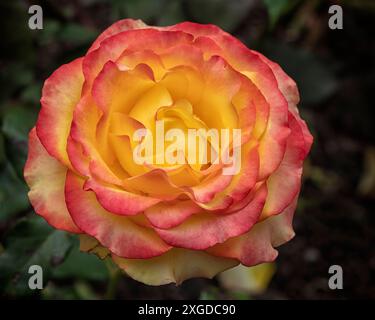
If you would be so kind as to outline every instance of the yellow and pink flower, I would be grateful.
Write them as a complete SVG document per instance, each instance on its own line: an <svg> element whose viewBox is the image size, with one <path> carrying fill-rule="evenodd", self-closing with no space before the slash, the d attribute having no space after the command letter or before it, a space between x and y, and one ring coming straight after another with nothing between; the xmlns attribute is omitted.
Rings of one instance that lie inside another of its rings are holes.
<svg viewBox="0 0 375 320"><path fill-rule="evenodd" d="M24 174L30 188L29 197L35 211L56 228L81 235L81 250L95 253L102 257L110 257L131 277L147 284L156 285L182 281L194 277L212 277L222 271L240 264L250 266L274 260L278 254L274 248L293 238L292 221L300 189L303 161L311 148L312 136L297 110L299 95L295 82L276 64L259 53L249 49L236 39L216 26L185 22L170 27L151 27L138 20L125 19L117 22L102 33L91 46L86 55L60 67L46 81L43 88L39 118L29 137L29 153ZM169 127L184 130L191 128L241 129L241 167L238 174L223 175L224 164L179 163L173 166L136 163L132 156L135 145L134 132L142 127L154 131L156 120L164 120Z"/></svg>

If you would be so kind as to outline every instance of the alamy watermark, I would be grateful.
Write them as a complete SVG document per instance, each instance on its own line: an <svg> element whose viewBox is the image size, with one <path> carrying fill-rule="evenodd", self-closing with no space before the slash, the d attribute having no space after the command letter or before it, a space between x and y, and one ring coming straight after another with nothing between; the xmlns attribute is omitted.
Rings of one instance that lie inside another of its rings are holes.
<svg viewBox="0 0 375 320"><path fill-rule="evenodd" d="M328 13L331 14L330 19L329 17L328 24L329 28L333 30L340 29L340 30L343 29L343 10L341 6L339 5L331 5L329 8Z"/></svg>
<svg viewBox="0 0 375 320"><path fill-rule="evenodd" d="M28 283L29 289L33 290L37 289L42 290L43 288L43 270L41 266L37 265L31 265L28 270L28 273L33 275L29 277Z"/></svg>
<svg viewBox="0 0 375 320"><path fill-rule="evenodd" d="M329 268L328 273L333 275L329 278L328 283L328 287L332 290L343 289L343 270L341 266L339 265L331 265Z"/></svg>
<svg viewBox="0 0 375 320"><path fill-rule="evenodd" d="M29 7L28 12L31 15L28 21L28 25L31 30L39 30L43 29L43 10L41 6L39 5L33 5Z"/></svg>
<svg viewBox="0 0 375 320"><path fill-rule="evenodd" d="M214 128L208 129L201 128L197 129L191 128L187 129L187 132L181 129L177 128L170 129L166 131L164 120L157 120L155 124L155 133L146 128L137 129L133 135L133 139L137 144L133 150L133 159L136 164L143 165L175 165L188 164L192 165L223 164L223 175L234 175L240 172L241 164L241 129L229 129L225 128L219 130Z"/></svg>

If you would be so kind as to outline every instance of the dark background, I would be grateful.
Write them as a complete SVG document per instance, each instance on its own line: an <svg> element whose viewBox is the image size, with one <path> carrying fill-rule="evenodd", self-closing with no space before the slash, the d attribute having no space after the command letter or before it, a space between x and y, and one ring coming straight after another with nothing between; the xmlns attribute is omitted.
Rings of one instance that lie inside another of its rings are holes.
<svg viewBox="0 0 375 320"><path fill-rule="evenodd" d="M81 299L111 298L130 299L234 299L322 299L375 298L375 200L375 133L374 129L375 59L374 27L375 15L375 1L369 0L335 1L311 0L124 0L1 1L0 76L0 298ZM303 188L294 222L296 237L289 243L282 246L276 264L276 272L266 291L261 294L241 293L225 289L218 280L192 279L179 286L148 287L119 274L96 257L78 252L78 241L72 236L52 228L33 213L27 199L27 190L21 173L27 153L27 134L34 124L37 116L42 82L60 65L84 54L97 35L115 21L126 17L143 19L148 24L167 25L187 20L218 25L239 38L250 47L258 50L281 65L297 82L301 95L300 109L315 138L314 145L305 166ZM44 267L45 290L30 291L27 286L28 268L32 264L38 264ZM328 26L328 7L333 4L342 4L344 15L344 30L330 30ZM28 9L31 4L42 4L44 16L44 30L30 30L28 26ZM327 285L329 265L341 265L344 271L344 290L330 290Z"/></svg>

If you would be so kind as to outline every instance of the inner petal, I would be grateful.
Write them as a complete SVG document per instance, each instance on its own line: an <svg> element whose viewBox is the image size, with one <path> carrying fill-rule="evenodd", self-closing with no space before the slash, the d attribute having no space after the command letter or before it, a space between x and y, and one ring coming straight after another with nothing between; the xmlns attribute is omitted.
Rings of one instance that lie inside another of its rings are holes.
<svg viewBox="0 0 375 320"><path fill-rule="evenodd" d="M148 65L152 70L156 81L159 81L163 77L167 70L166 70L160 57L152 51L150 50L137 51L125 50L116 62L120 69L126 70L127 69L131 69L135 68L139 64L143 63Z"/></svg>
<svg viewBox="0 0 375 320"><path fill-rule="evenodd" d="M147 128L153 132L155 129L155 116L157 111L160 107L172 105L173 101L171 96L167 89L162 84L156 84L140 98L129 112L129 116L135 119L141 123Z"/></svg>

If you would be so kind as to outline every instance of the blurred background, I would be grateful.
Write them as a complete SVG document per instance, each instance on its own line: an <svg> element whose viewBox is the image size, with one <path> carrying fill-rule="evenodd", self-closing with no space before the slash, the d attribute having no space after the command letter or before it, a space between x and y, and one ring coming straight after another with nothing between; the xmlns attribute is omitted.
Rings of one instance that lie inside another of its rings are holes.
<svg viewBox="0 0 375 320"><path fill-rule="evenodd" d="M375 0L328 1L324 0L69 0L32 1L3 0L0 5L0 23L2 35L0 45L0 298L62 299L101 299L105 298L134 299L352 299L375 298L375 120L374 116L375 70ZM148 24L164 26L186 20L217 25L239 38L249 47L258 50L281 65L287 73L297 81L301 95L300 110L315 138L313 148L305 167L303 188L294 222L296 237L279 249L279 256L276 262L251 269L239 269L212 280L198 279L188 280L180 286L148 287L120 274L111 266L94 256L78 252L78 240L67 233L55 230L33 213L27 198L27 188L23 179L22 170L26 159L28 131L33 127L40 107L39 102L43 81L60 65L84 54L97 35L115 21L126 17L143 19ZM40 264L44 271L44 290L29 290L27 284L29 275L27 271L31 264ZM43 7L44 30L29 30L28 25L28 7L37 3ZM334 4L343 6L344 30L331 30L328 26L328 7ZM327 284L330 265L340 265L344 270L343 290L330 290Z"/></svg>

